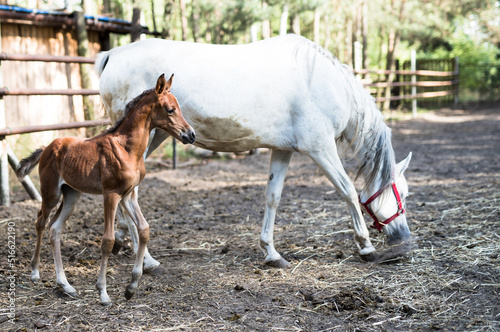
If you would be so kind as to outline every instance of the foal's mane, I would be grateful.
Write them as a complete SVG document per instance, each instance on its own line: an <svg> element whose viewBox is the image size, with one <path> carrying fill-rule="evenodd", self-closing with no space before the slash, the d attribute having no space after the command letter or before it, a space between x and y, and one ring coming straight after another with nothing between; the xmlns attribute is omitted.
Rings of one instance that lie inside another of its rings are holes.
<svg viewBox="0 0 500 332"><path fill-rule="evenodd" d="M359 166L357 176L362 175L364 180L364 189L366 190L374 184L379 176L381 180L381 188L385 187L391 183L393 179L395 166L395 160L394 151L392 145L392 136L390 128L384 122L383 117L375 102L374 98L367 92L361 83L355 76L351 68L341 62L328 51L308 39L299 37L297 40L297 48L302 47L308 47L315 50L315 54L319 54L329 60L334 67L336 72L342 73L341 75L331 79L338 79L343 85L345 92L349 99L351 114L348 126L337 140L338 144L344 147L344 151L348 149L352 150Z"/></svg>
<svg viewBox="0 0 500 332"><path fill-rule="evenodd" d="M114 133L117 129L123 122L130 113L134 110L137 105L142 99L144 97L150 93L151 93L153 89L149 89L144 91L139 95L133 99L128 103L127 104L123 113L122 117L116 121L114 125L107 129L102 132L102 134L105 134Z"/></svg>

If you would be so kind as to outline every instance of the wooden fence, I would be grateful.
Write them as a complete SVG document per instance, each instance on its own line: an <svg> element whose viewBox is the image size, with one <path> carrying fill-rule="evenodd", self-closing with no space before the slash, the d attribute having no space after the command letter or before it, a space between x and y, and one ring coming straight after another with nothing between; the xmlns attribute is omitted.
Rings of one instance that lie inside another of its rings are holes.
<svg viewBox="0 0 500 332"><path fill-rule="evenodd" d="M364 84L375 98L376 102L380 104L381 109L388 109L391 102L396 102L400 103L411 101L412 105L412 112L415 117L417 109L417 100L422 100L433 98L447 97L447 101L456 104L458 103L459 89L459 71L458 58L453 59L435 60L416 60L416 52L412 52L410 61L403 64L403 69L398 69L393 71L385 70L375 70L355 69L354 72L360 78L365 76L369 76L370 80L362 79Z"/></svg>
<svg viewBox="0 0 500 332"><path fill-rule="evenodd" d="M458 60L454 71L441 71L415 70L415 66L412 70L398 70L394 71L382 70L354 70L355 75L375 75L387 77L394 75L398 77L405 76L411 78L402 80L399 79L387 82L365 82L365 86L369 89L375 89L375 98L377 102L385 102L407 100L413 100L413 112L416 112L416 99L429 98L458 94ZM10 205L9 173L8 169L9 165L15 170L18 164L18 160L6 142L5 137L9 135L22 134L44 131L83 128L110 124L110 120L100 120L47 125L32 126L15 128L7 127L5 119L5 108L3 97L7 95L27 96L32 95L99 95L99 90L83 89L12 89L0 86L0 143L1 147L0 166L0 205ZM76 56L29 55L0 53L0 61L33 61L87 64L93 64L96 59ZM32 199L41 200L40 194L27 176L22 183ZM450 89L441 91L421 92L417 93L417 87L453 87ZM452 76L452 80L430 80L418 81L416 77L436 77L441 78ZM411 88L411 93L407 94L399 92L407 90L401 88ZM175 149L174 143L174 165L176 164ZM382 97L380 92L385 90L386 94ZM399 93L390 93L396 88ZM3 81L0 76L0 85Z"/></svg>
<svg viewBox="0 0 500 332"><path fill-rule="evenodd" d="M7 87L0 87L0 141L2 149L0 159L0 205L10 206L9 168L9 164L15 170L18 164L18 160L11 148L6 144L5 137L9 135L29 133L53 130L72 129L110 124L108 120L88 121L49 125L32 126L16 128L7 127L5 117L5 105L3 99L5 95L19 96L42 95L99 95L99 90L83 89L10 89ZM75 56L28 55L0 53L0 61L30 61L51 62L87 64L93 64L95 60L91 58ZM40 195L28 176L21 181L31 198L41 201ZM4 79L0 77L0 83Z"/></svg>

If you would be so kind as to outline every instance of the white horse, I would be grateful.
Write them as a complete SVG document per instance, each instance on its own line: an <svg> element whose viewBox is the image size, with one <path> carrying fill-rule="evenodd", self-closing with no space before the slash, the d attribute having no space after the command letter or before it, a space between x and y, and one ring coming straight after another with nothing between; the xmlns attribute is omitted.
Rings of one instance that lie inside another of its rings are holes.
<svg viewBox="0 0 500 332"><path fill-rule="evenodd" d="M359 197L375 221L375 227L386 234L389 244L408 243L411 237L404 211L404 201L408 194L408 186L403 174L409 163L411 155L397 165L391 141L391 133L374 101L349 69L330 54L309 40L295 35L285 35L246 45L215 45L155 39L150 39L119 47L99 55L95 65L100 77L100 93L106 109L113 122L120 118L128 102L146 88L153 85L159 73L175 73L178 78L172 91L178 98L185 118L194 128L197 134L196 145L214 151L239 152L257 148L268 148L272 150L266 194L266 204L259 244L265 255L265 263L282 268L290 265L275 249L273 241L274 222L288 165L294 152L303 153L312 159L336 188L348 206L354 228L354 239L363 258L373 260L375 250L363 217L355 187L343 167L338 152L341 141L351 148L359 163L359 173L364 179L364 187ZM117 242L124 238L123 226L128 225L136 249L137 232L131 221L123 214L118 216L122 231L117 237ZM157 130L151 137L149 151L153 150L167 135ZM146 252L145 270L160 264Z"/></svg>

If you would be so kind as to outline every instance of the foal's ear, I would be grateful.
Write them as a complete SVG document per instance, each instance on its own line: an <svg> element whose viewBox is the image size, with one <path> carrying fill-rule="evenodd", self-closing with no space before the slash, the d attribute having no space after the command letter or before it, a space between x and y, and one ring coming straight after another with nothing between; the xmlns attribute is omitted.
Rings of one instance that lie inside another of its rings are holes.
<svg viewBox="0 0 500 332"><path fill-rule="evenodd" d="M409 154L404 160L397 164L397 174L403 174L405 170L406 170L408 166L412 156L412 152L409 153Z"/></svg>
<svg viewBox="0 0 500 332"><path fill-rule="evenodd" d="M158 79L156 84L156 88L155 89L157 94L159 95L163 93L167 85L167 83L165 79L165 75L163 74L161 74Z"/></svg>
<svg viewBox="0 0 500 332"><path fill-rule="evenodd" d="M170 91L170 89L172 85L174 74L172 74L168 81L167 80L166 85L167 91Z"/></svg>

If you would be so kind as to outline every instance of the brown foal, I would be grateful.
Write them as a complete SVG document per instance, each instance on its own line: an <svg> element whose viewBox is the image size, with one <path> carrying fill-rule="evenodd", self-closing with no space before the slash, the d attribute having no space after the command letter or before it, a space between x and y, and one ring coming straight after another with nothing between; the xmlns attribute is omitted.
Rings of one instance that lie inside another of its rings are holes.
<svg viewBox="0 0 500 332"><path fill-rule="evenodd" d="M69 137L56 139L48 146L37 150L21 161L17 170L17 177L24 178L39 162L39 171L42 202L36 223L37 237L35 249L31 263L31 278L34 282L39 280L40 247L44 229L50 213L58 203L62 194L63 199L55 215L50 221L50 240L53 252L58 285L69 295L76 296L76 291L66 279L61 258L60 241L62 230L66 221L72 213L81 193L104 195L104 232L102 240L102 257L99 276L96 285L99 292L101 304L108 305L112 303L106 291L106 273L108 258L114 245L114 223L117 206L121 205L128 215L134 220L139 234L139 245L132 274L132 282L126 287L125 298L130 299L136 291L143 269L143 262L145 250L149 237L149 226L142 214L137 199L136 188L145 176L145 167L143 155L147 147L150 133L153 128L159 128L186 144L195 142L195 132L183 117L178 103L174 95L170 93L173 74L167 82L163 73L158 79L155 88L145 91L128 104L122 118L111 128L92 138L86 139Z"/></svg>

